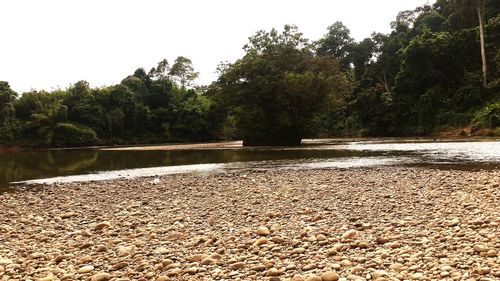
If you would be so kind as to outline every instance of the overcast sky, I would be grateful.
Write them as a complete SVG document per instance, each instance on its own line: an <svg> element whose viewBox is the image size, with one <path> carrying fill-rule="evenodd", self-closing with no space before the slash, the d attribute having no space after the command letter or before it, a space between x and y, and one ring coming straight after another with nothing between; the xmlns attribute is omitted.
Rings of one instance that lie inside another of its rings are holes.
<svg viewBox="0 0 500 281"><path fill-rule="evenodd" d="M351 31L351 36L358 40L368 37L373 31L389 33L390 25L399 11L411 9L430 1L424 0L300 0L183 0L173 1L135 0L1 0L0 5L0 80L7 80L15 91L21 92L33 89L44 89L65 88L79 80L86 80L93 86L111 85L119 82L140 66L148 70L165 57L171 64L177 56L189 56L200 75L197 84L207 84L216 79L215 70L219 62L235 60L243 55L242 47L250 36L261 29L281 28L286 24L296 24L305 37L314 40L321 38L326 32L327 27L336 21L342 21Z"/></svg>

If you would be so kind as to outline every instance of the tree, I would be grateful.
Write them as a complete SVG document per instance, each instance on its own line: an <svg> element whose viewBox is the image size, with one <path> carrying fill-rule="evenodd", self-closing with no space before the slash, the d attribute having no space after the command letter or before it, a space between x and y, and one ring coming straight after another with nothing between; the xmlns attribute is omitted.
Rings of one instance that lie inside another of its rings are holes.
<svg viewBox="0 0 500 281"><path fill-rule="evenodd" d="M170 69L170 66L167 60L166 59L162 59L158 64L156 68L152 68L149 73L148 76L152 78L154 78L158 80L162 80L168 78L169 73Z"/></svg>
<svg viewBox="0 0 500 281"><path fill-rule="evenodd" d="M344 70L348 69L350 62L348 57L350 48L354 41L350 36L350 31L342 22L338 21L328 27L327 32L322 39L317 42L318 46L316 50L317 54L321 56L328 56L338 60L341 62L341 65Z"/></svg>
<svg viewBox="0 0 500 281"><path fill-rule="evenodd" d="M148 75L144 69L145 68L137 68L139 69L135 70L133 75L131 76L138 78L147 86L149 86L151 83L151 78L149 74Z"/></svg>
<svg viewBox="0 0 500 281"><path fill-rule="evenodd" d="M400 69L401 62L399 57L397 54L409 41L408 36L406 32L397 32L395 29L391 34L387 35L379 33L372 34L372 41L374 45L373 57L374 56L376 60L367 67L369 73L367 78L371 78L376 83L383 85L386 93L390 93L395 83L396 77Z"/></svg>
<svg viewBox="0 0 500 281"><path fill-rule="evenodd" d="M15 109L13 103L17 97L17 93L11 89L9 83L5 81L0 81L0 139L11 140L14 136L15 127L14 129L15 122Z"/></svg>
<svg viewBox="0 0 500 281"><path fill-rule="evenodd" d="M485 45L484 32L483 13L483 9L484 1L482 0L476 0L476 6L479 24L480 43L481 51L482 66L483 80L483 87L486 88L487 84L487 67L486 54Z"/></svg>
<svg viewBox="0 0 500 281"><path fill-rule="evenodd" d="M427 30L434 32L448 31L448 23L446 18L436 12L431 12L420 15L415 21L415 24L414 29L418 34L426 31Z"/></svg>
<svg viewBox="0 0 500 281"><path fill-rule="evenodd" d="M179 55L176 59L171 69L170 70L169 75L171 75L174 80L181 84L182 88L185 88L186 86L190 86L193 81L198 77L199 73L195 72L190 59Z"/></svg>
<svg viewBox="0 0 500 281"><path fill-rule="evenodd" d="M338 61L328 57L314 57L313 51L310 44L294 26L285 26L284 31L280 33L274 29L269 32L261 31L249 39L249 43L244 46L245 56L234 63L226 66L218 80L218 85L225 98L229 101L232 114L236 117L237 125L244 141L244 145L298 145L303 137L310 133L314 127L318 117L336 95L343 94L347 87L347 80L340 70Z"/></svg>
<svg viewBox="0 0 500 281"><path fill-rule="evenodd" d="M454 41L452 35L447 32L434 33L429 31L413 38L405 48L401 50L402 61L401 70L398 74L396 81L394 98L397 106L398 116L398 122L401 122L402 127L408 128L411 132L419 134L425 134L432 131L438 108L443 106L452 97L450 97L460 80L461 74L460 62L455 59L457 51L454 46Z"/></svg>
<svg viewBox="0 0 500 281"><path fill-rule="evenodd" d="M17 96L17 93L11 89L9 83L5 81L0 81L0 107L5 105L15 100Z"/></svg>
<svg viewBox="0 0 500 281"><path fill-rule="evenodd" d="M358 43L353 43L351 50L350 59L354 66L354 78L359 81L363 76L366 70L366 68L372 58L375 47L375 43L369 38L365 38L364 40Z"/></svg>

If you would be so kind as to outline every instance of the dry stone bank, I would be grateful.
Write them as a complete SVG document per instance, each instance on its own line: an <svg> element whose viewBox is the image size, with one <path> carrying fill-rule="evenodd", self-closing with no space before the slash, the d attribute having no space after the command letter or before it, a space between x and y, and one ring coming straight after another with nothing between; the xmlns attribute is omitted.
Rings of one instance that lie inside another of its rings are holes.
<svg viewBox="0 0 500 281"><path fill-rule="evenodd" d="M59 184L0 194L0 280L154 280L312 280L500 280L499 232L500 214L500 170L470 171L386 167L370 169L286 171L245 171L232 173L198 174L166 176L154 181L150 178L88 183Z"/></svg>

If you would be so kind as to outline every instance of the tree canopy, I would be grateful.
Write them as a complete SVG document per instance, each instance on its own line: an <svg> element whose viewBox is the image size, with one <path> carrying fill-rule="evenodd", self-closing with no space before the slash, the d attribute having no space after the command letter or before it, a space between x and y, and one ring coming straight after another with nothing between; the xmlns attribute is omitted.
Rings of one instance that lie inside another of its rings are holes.
<svg viewBox="0 0 500 281"><path fill-rule="evenodd" d="M286 26L281 33L274 29L268 32L264 31L257 32L254 36L249 38L249 43L243 48L246 52L245 56L234 63L226 66L217 83L223 96L228 102L231 109L230 114L235 116L236 123L245 145L280 144L296 145L300 143L302 138L312 133L317 121L317 117L327 109L333 99L339 98L347 92L348 83L344 75L340 70L338 61L331 58L315 56L310 44L294 26Z"/></svg>

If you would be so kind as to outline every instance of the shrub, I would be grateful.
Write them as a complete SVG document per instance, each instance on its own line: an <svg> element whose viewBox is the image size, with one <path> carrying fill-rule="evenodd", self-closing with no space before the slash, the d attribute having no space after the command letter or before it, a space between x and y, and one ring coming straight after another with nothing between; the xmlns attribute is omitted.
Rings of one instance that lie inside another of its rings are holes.
<svg viewBox="0 0 500 281"><path fill-rule="evenodd" d="M68 123L57 123L55 127L53 136L52 141L52 145L57 147L78 146L84 146L96 144L98 140L97 136L94 130L90 128L85 126Z"/></svg>
<svg viewBox="0 0 500 281"><path fill-rule="evenodd" d="M474 129L487 128L491 128L493 129L500 126L500 101L488 104L476 113L472 123Z"/></svg>

